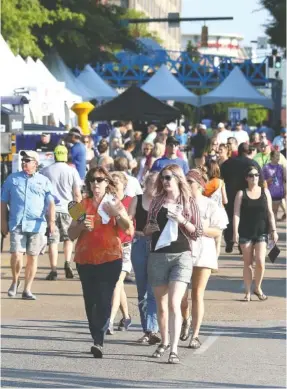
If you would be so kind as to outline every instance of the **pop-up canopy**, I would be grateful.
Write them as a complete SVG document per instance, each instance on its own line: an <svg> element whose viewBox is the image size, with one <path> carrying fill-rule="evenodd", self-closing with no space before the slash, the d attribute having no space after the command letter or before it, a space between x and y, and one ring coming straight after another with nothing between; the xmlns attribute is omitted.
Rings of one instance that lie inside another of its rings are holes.
<svg viewBox="0 0 287 389"><path fill-rule="evenodd" d="M151 95L161 100L171 100L186 103L194 106L198 106L198 96L191 92L186 88L171 74L166 65L162 65L158 71L142 86L142 89Z"/></svg>
<svg viewBox="0 0 287 389"><path fill-rule="evenodd" d="M273 101L260 93L251 84L244 75L237 65L228 76L222 82L219 86L210 92L205 95L201 96L201 100L200 105L201 106L223 102L240 102L251 103L261 105L272 110L273 106Z"/></svg>

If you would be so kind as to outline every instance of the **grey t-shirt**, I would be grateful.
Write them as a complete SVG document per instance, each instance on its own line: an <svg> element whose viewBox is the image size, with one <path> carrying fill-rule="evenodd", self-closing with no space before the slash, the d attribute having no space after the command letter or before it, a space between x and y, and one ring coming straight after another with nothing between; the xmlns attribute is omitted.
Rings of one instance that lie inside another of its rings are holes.
<svg viewBox="0 0 287 389"><path fill-rule="evenodd" d="M54 194L60 202L56 206L56 212L68 213L68 203L73 200L73 190L76 188L81 188L82 184L82 181L77 170L63 162L56 162L51 165L41 170L41 174L49 178L53 186L54 190Z"/></svg>

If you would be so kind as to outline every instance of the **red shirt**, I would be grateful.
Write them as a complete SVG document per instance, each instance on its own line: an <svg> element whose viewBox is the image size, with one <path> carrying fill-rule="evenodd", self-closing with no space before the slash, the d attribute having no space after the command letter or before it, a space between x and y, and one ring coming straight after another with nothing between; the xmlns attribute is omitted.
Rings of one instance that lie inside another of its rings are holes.
<svg viewBox="0 0 287 389"><path fill-rule="evenodd" d="M119 228L118 231L118 235L121 241L121 243L128 243L132 242L133 238L133 236L127 234ZM127 211L132 200L132 197L128 196L125 197L121 200L123 201L121 201L124 206Z"/></svg>

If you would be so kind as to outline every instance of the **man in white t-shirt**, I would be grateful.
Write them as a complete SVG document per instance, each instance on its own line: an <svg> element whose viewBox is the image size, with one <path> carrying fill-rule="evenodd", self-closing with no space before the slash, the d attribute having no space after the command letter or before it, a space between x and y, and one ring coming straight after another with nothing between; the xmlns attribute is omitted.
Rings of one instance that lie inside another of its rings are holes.
<svg viewBox="0 0 287 389"><path fill-rule="evenodd" d="M233 137L235 137L238 143L238 147L241 143L249 143L249 136L247 132L242 129L242 126L240 122L237 122L236 125L235 131L233 133Z"/></svg>
<svg viewBox="0 0 287 389"><path fill-rule="evenodd" d="M222 123L218 123L218 127L217 125L218 130L217 141L219 145L222 144L227 144L228 138L232 137L233 135L232 131L226 130L224 124Z"/></svg>
<svg viewBox="0 0 287 389"><path fill-rule="evenodd" d="M134 197L143 193L142 188L137 178L132 176L128 173L129 167L129 163L126 157L117 157L114 162L114 170L123 172L126 174L128 181L125 191L125 195L127 196Z"/></svg>

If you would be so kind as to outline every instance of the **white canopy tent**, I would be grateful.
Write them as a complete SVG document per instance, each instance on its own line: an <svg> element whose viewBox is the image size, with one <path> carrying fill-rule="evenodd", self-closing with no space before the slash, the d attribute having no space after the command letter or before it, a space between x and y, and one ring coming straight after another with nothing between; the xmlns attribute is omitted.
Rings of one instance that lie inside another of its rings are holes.
<svg viewBox="0 0 287 389"><path fill-rule="evenodd" d="M186 103L194 106L198 106L198 96L191 92L186 88L171 74L166 65L162 65L156 73L152 76L150 80L145 83L142 87L143 90L153 96L161 100L171 100Z"/></svg>
<svg viewBox="0 0 287 389"><path fill-rule="evenodd" d="M251 85L238 66L236 66L228 76L222 82L219 86L210 92L205 95L201 96L200 103L199 105L201 106L223 102L240 102L251 103L261 105L272 110L273 106L273 100L265 96L258 92L256 88Z"/></svg>
<svg viewBox="0 0 287 389"><path fill-rule="evenodd" d="M94 71L90 65L86 65L84 69L77 78L77 80L81 81L86 87L88 87L93 90L95 99L101 101L105 101L110 100L119 95L118 94L109 84L108 84Z"/></svg>
<svg viewBox="0 0 287 389"><path fill-rule="evenodd" d="M57 53L55 53L45 58L44 62L49 70L58 81L65 82L66 87L74 94L81 96L85 100L89 100L94 98L94 92L88 87L75 77L73 73L63 61Z"/></svg>

